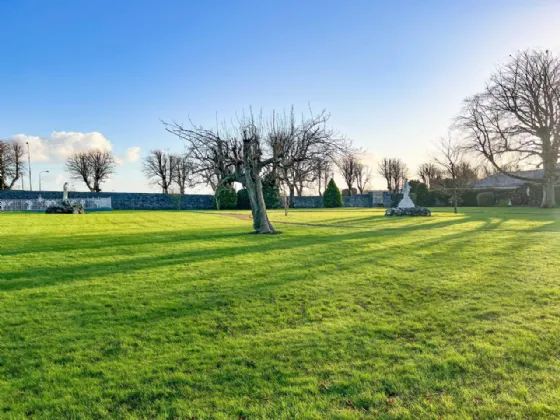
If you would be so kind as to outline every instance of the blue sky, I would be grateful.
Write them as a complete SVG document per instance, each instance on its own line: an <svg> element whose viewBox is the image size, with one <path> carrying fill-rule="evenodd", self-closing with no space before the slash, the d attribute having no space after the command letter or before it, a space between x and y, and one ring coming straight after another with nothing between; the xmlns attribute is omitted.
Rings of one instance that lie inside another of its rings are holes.
<svg viewBox="0 0 560 420"><path fill-rule="evenodd" d="M183 144L163 130L160 120L193 121L211 125L217 117L227 119L246 108L287 109L293 104L299 110L326 108L332 115L332 124L368 152L366 158L373 167L380 157L402 157L414 173L418 165L430 157L433 142L446 134L449 123L460 107L463 98L480 90L493 69L515 51L530 47L547 48L560 53L560 1L519 0L375 1L342 0L228 1L127 1L0 0L0 138L20 137L31 140L34 189L38 187L38 172L44 169L43 189L58 189L68 177L63 164L65 153L91 145L109 146L122 162L105 190L152 191L140 171L140 160L152 147L181 151ZM373 186L384 186L377 177ZM74 182L77 190L85 188L78 182Z"/></svg>

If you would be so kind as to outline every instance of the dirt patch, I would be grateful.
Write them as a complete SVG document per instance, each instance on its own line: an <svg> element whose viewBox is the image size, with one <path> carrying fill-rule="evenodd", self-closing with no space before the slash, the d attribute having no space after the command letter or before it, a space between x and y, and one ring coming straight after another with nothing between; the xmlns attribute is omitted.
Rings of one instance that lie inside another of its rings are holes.
<svg viewBox="0 0 560 420"><path fill-rule="evenodd" d="M241 220L245 220L249 221L253 219L252 218L250 215L241 214L223 213L219 213L209 212L210 214L214 214L226 217L230 217Z"/></svg>
<svg viewBox="0 0 560 420"><path fill-rule="evenodd" d="M271 220L272 224L280 224L300 226L316 227L339 228L354 228L363 229L365 226L345 225L338 225L315 223L294 222ZM231 217L239 220L252 221L252 215L239 214L227 213L208 212L208 213L222 216L227 217Z"/></svg>

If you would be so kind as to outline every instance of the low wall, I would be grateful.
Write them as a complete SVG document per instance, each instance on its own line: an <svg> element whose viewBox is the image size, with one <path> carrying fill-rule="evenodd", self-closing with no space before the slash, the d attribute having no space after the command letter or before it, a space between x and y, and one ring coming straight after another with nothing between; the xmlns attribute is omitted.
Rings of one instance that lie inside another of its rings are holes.
<svg viewBox="0 0 560 420"><path fill-rule="evenodd" d="M380 192L374 191L376 192L370 192L366 194L360 194L352 196L343 196L343 207L370 207L387 206L387 193ZM319 196L305 196L297 197L294 197L294 208L323 208L323 198ZM390 195L388 195L389 201L388 207L390 205Z"/></svg>
<svg viewBox="0 0 560 420"><path fill-rule="evenodd" d="M371 194L362 194L364 195L343 196L343 207L372 207L372 199Z"/></svg>
<svg viewBox="0 0 560 420"><path fill-rule="evenodd" d="M177 210L176 198L170 195L158 193L130 193L108 192L95 193L89 192L69 192L70 199L111 197L113 210ZM387 194L380 192L371 192L367 194L343 197L344 207L370 207L387 206ZM180 196L180 210L197 210L212 209L213 195L187 195ZM294 197L294 208L323 208L323 198L319 196ZM35 199L39 198L39 192L13 190L11 191L0 191L0 199L15 200L20 199L24 200ZM40 196L45 200L62 200L62 192L43 191Z"/></svg>
<svg viewBox="0 0 560 420"><path fill-rule="evenodd" d="M128 193L106 192L97 193L87 192L69 192L69 199L92 198L100 198L111 197L112 201L112 206L114 210L172 210L177 209L177 204L174 197L166 194L152 193ZM185 210L191 210L210 209L212 206L213 195L189 195L180 196L180 209ZM39 193L37 192L13 190L11 191L0 191L0 199L38 199ZM41 196L44 200L62 199L62 192L42 191Z"/></svg>
<svg viewBox="0 0 560 420"><path fill-rule="evenodd" d="M294 202L293 205L294 208L323 208L323 198L319 196L302 196L300 197L296 196L292 198Z"/></svg>

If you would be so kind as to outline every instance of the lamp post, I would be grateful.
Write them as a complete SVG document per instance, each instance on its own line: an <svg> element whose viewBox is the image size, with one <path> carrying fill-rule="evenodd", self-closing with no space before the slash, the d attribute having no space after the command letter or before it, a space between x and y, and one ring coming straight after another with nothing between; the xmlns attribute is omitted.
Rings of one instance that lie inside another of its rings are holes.
<svg viewBox="0 0 560 420"><path fill-rule="evenodd" d="M49 171L47 170L45 171L40 171L39 176L39 194L42 190L41 183L41 179L42 173L49 173Z"/></svg>
<svg viewBox="0 0 560 420"><path fill-rule="evenodd" d="M29 182L29 186L31 192L32 190L32 177L31 170L30 155L30 151L29 142L26 142L27 147L28 151L28 164Z"/></svg>

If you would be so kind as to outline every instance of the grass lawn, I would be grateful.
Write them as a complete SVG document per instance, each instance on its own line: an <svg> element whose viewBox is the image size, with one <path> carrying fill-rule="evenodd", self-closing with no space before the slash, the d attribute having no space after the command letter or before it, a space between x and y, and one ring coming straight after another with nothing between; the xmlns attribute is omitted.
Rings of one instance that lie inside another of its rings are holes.
<svg viewBox="0 0 560 420"><path fill-rule="evenodd" d="M201 419L316 418L559 418L560 410L560 210L495 208L491 209L463 209L464 213L435 212L432 218L383 218L381 210L292 211L287 218L280 210L270 216L284 235L268 236L247 235L251 223L241 218L201 212L115 212L80 215L0 214L0 418L196 418Z"/></svg>

